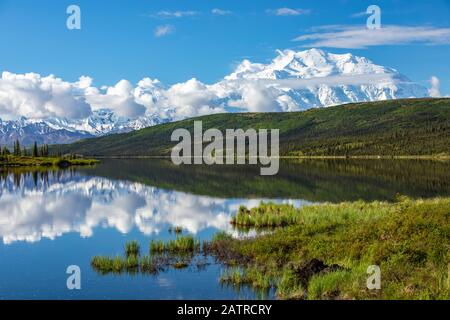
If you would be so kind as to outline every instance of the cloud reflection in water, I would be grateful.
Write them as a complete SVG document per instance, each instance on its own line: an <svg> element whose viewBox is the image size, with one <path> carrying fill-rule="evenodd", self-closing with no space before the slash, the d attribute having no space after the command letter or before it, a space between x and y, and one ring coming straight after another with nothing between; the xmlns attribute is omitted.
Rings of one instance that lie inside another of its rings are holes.
<svg viewBox="0 0 450 320"><path fill-rule="evenodd" d="M19 241L36 242L44 238L54 239L67 233L76 232L82 237L92 237L96 227L114 228L125 235L135 228L146 235L157 234L171 226L180 226L194 234L206 228L214 228L220 230L231 231L230 219L241 204L250 207L257 206L263 199L229 199L215 198L162 189L132 182L95 177L82 176L70 171L62 172L52 172L16 175L10 174L3 176L0 182L0 235L6 245ZM300 201L279 201L275 202L290 202L297 206L300 205Z"/></svg>

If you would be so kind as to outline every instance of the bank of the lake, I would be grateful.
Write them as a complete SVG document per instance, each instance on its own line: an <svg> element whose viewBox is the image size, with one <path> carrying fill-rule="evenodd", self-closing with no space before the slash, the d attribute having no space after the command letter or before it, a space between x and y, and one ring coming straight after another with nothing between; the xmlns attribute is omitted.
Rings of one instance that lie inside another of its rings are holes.
<svg viewBox="0 0 450 320"><path fill-rule="evenodd" d="M250 210L242 206L232 221L234 225L244 228L261 228L271 226L285 226L251 239L237 239L225 234L218 234L213 241L205 246L205 250L219 261L230 267L220 281L236 286L250 286L256 288L276 287L278 298L285 299L450 299L449 267L450 231L450 198L438 198L426 200L414 200L400 196L397 202L349 202L337 204L321 204L295 208L289 205L262 204L258 207ZM371 290L367 289L368 270L369 266L379 266L381 271L381 290Z"/></svg>
<svg viewBox="0 0 450 320"><path fill-rule="evenodd" d="M17 156L7 155L5 156L0 156L0 167L58 167L81 166L94 165L100 162L99 160L93 159L85 159L75 158L75 159L60 157L39 157Z"/></svg>

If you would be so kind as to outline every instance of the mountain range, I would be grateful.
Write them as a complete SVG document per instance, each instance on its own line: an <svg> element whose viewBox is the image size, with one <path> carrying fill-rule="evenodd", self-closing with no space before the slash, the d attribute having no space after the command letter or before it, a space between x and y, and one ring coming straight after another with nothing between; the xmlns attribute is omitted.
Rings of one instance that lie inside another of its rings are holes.
<svg viewBox="0 0 450 320"><path fill-rule="evenodd" d="M356 102L378 101L395 99L428 97L427 88L411 81L396 70L375 64L368 59L350 54L335 54L316 49L297 52L292 50L278 51L276 57L269 64L255 63L245 60L237 66L233 72L216 83L209 85L204 85L195 79L188 80L194 85L195 92L190 107L200 109L206 105L215 107L218 112L267 112L280 111L289 112ZM189 112L178 114L169 109L174 99L170 97L171 89L161 85L152 87L151 98L153 104L158 107L158 102L164 100L166 109L148 108L144 114L135 118L120 117L105 106L92 112L88 118L74 120L65 118L28 119L23 117L16 120L0 121L0 144L11 145L15 139L19 139L24 145L29 145L36 141L40 143L56 144L69 143L76 140L132 131L163 123L190 117ZM200 92L199 85L203 96L199 98Z"/></svg>

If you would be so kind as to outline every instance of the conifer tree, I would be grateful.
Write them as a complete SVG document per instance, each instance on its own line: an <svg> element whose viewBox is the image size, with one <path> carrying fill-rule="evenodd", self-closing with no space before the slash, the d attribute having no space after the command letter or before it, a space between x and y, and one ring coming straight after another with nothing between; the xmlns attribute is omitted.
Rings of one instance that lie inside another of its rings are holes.
<svg viewBox="0 0 450 320"><path fill-rule="evenodd" d="M39 155L37 143L35 140L32 153L33 158L34 157L38 157Z"/></svg>

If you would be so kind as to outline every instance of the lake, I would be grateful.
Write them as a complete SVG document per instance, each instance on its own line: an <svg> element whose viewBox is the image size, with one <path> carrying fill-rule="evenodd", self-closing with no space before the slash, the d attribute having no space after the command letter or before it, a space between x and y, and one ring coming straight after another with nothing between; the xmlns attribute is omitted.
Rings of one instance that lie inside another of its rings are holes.
<svg viewBox="0 0 450 320"><path fill-rule="evenodd" d="M2 169L0 175L0 299L245 299L274 298L273 292L256 292L246 288L237 289L220 285L219 277L225 268L206 256L203 266L193 264L182 270L169 269L154 275L131 274L103 275L93 270L89 262L94 255L114 256L123 254L124 243L131 240L137 240L146 254L151 239L175 239L175 234L169 230L181 226L184 233L193 235L201 240L209 240L217 231L225 231L237 236L253 236L233 229L229 222L241 204L252 208L262 201L290 203L298 207L310 203L373 200L395 201L399 194L414 198L444 196L450 196L450 162L405 160L309 160L281 161L278 176L259 176L259 166L174 166L169 160L143 159L103 159L101 164L94 167L71 168L64 170L46 170ZM81 268L81 290L68 290L66 268L75 264Z"/></svg>

